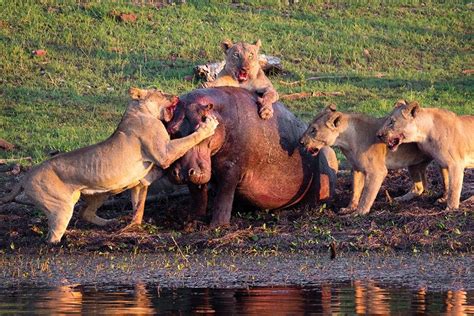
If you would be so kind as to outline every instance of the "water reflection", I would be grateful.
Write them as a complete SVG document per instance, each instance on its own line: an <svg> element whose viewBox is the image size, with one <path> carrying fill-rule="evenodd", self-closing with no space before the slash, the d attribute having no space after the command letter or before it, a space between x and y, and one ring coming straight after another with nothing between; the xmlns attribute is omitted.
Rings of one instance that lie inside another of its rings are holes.
<svg viewBox="0 0 474 316"><path fill-rule="evenodd" d="M324 314L364 314L377 315L400 314L433 314L468 315L474 313L474 291L466 291L462 290L442 292L431 292L424 287L416 291L379 284L372 281L355 281L351 283L334 284L326 283L319 286L309 287L273 287L241 289L161 289L158 285L139 283L132 287L116 286L99 287L74 285L62 286L52 289L34 289L26 287L11 289L0 289L0 315L6 312L41 313L64 315L74 313L88 314L129 315L170 314L191 313L207 315L217 314L280 315L311 313Z"/></svg>

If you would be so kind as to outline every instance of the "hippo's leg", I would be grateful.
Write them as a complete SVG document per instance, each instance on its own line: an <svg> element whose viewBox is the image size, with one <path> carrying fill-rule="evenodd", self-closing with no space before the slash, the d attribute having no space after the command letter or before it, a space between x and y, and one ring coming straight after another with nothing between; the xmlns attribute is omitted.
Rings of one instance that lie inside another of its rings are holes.
<svg viewBox="0 0 474 316"><path fill-rule="evenodd" d="M218 186L218 189L216 197L214 201L214 205L211 223L210 222L210 227L213 228L230 224L231 215L233 202L236 188L239 182L239 173L238 168L232 167L227 169L227 171L222 176L218 177L216 182Z"/></svg>
<svg viewBox="0 0 474 316"><path fill-rule="evenodd" d="M196 217L202 217L206 216L207 211L208 199L208 184L198 185L190 183L189 182L188 186L193 202L193 206L195 213Z"/></svg>

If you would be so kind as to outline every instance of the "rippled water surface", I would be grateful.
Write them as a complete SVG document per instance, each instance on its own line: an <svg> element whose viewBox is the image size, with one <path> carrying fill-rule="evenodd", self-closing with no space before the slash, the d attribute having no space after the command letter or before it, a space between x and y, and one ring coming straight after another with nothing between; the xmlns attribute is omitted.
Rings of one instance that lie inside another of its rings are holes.
<svg viewBox="0 0 474 316"><path fill-rule="evenodd" d="M133 286L91 286L73 285L45 288L22 286L11 288L0 289L0 313L45 313L120 314L217 314L290 315L305 313L368 314L429 314L468 315L474 313L474 291L457 290L440 292L423 289L413 290L366 280L334 284L326 283L318 286L302 287L263 287L232 289L178 288L174 289L162 288L155 284L139 283Z"/></svg>

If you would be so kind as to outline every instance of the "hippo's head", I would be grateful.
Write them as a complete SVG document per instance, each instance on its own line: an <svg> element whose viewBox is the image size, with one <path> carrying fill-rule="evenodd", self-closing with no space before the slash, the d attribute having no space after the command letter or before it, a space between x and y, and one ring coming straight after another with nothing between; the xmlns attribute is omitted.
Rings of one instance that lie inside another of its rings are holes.
<svg viewBox="0 0 474 316"><path fill-rule="evenodd" d="M209 182L211 177L211 156L218 152L224 142L225 134L225 128L223 124L219 124L214 135L206 139L191 149L181 158L174 163L170 168L171 174L171 178L174 182L181 183L190 182L196 184L204 184ZM176 108L174 117L167 127L169 133L172 138L178 138L190 135L201 122L209 115L214 115L220 123L222 123L222 119L218 112L214 109L213 103L205 96L199 94L194 97L184 97L178 104Z"/></svg>
<svg viewBox="0 0 474 316"><path fill-rule="evenodd" d="M327 146L333 146L335 143L340 133L346 129L347 123L341 112L338 112L335 105L331 104L318 114L310 125L300 139L300 144L303 145L314 157L318 154L322 147Z"/></svg>

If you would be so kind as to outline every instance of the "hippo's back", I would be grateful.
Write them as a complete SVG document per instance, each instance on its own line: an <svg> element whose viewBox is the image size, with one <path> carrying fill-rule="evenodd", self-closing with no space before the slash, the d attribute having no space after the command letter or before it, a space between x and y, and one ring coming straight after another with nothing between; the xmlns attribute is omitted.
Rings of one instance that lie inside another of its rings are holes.
<svg viewBox="0 0 474 316"><path fill-rule="evenodd" d="M236 192L250 202L262 208L274 209L293 204L300 200L309 189L313 180L313 175L316 159L309 156L301 147L298 142L300 137L306 129L306 125L295 117L282 103L278 102L273 105L274 111L273 117L268 120L264 120L259 117L255 95L241 88L224 87L201 90L214 98L214 109L221 115L226 131L226 141L217 154L213 156L212 165L213 173L226 172L229 163L237 165L240 169L240 181Z"/></svg>

